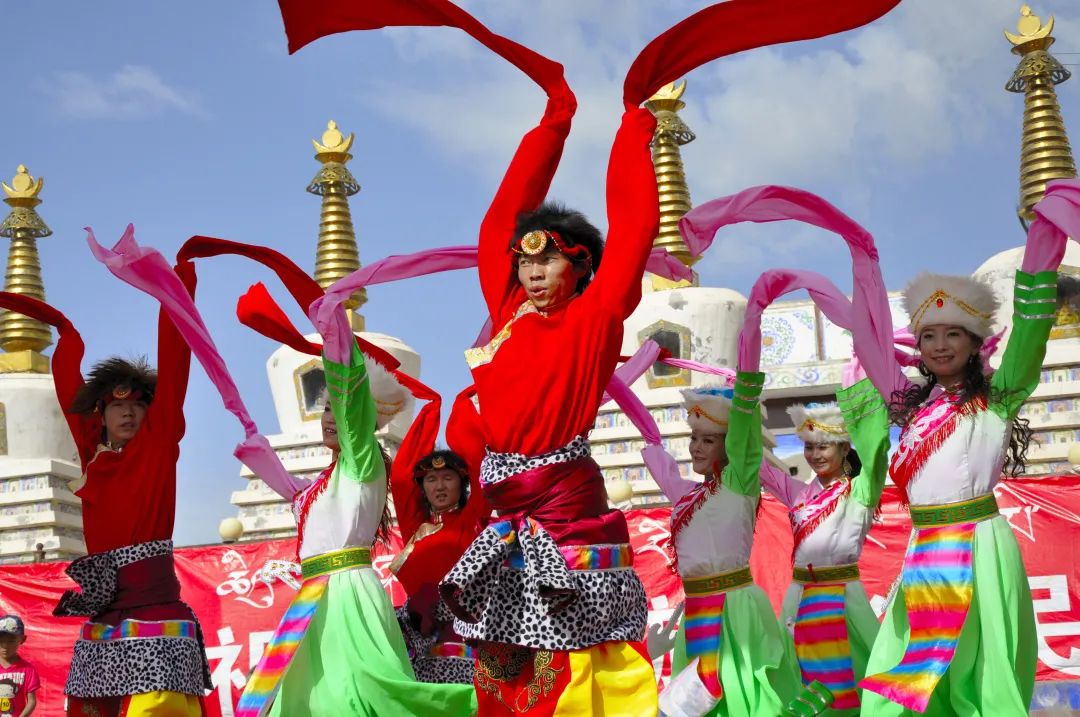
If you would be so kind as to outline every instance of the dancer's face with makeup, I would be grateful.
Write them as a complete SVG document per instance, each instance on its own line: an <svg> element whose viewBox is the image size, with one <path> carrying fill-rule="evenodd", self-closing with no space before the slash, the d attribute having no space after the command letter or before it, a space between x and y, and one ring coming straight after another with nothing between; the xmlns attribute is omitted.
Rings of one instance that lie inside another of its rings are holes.
<svg viewBox="0 0 1080 717"><path fill-rule="evenodd" d="M725 442L725 434L692 430L690 438L689 451L694 472L701 475L708 475L723 469L728 464Z"/></svg>

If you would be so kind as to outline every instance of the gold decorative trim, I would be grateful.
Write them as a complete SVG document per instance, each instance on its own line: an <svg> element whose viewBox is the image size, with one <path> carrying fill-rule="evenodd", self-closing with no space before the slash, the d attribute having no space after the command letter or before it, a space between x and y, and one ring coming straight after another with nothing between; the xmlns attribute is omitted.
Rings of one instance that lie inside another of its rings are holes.
<svg viewBox="0 0 1080 717"><path fill-rule="evenodd" d="M658 320L638 332L637 336L639 344L651 339L658 332L669 332L674 333L678 336L679 344L677 352L672 352L676 358L687 359L691 358L691 345L692 331L687 327L664 320ZM680 369L671 375L665 376L656 376L654 367L648 370L645 375L648 387L652 389L666 387L691 387L691 372L687 369Z"/></svg>
<svg viewBox="0 0 1080 717"><path fill-rule="evenodd" d="M321 358L314 358L297 367L294 371L293 376L298 410L301 421L305 422L319 419L322 413L321 409L312 411L308 411L306 407L307 403L305 399L302 378L314 370L322 371L325 378L325 370Z"/></svg>

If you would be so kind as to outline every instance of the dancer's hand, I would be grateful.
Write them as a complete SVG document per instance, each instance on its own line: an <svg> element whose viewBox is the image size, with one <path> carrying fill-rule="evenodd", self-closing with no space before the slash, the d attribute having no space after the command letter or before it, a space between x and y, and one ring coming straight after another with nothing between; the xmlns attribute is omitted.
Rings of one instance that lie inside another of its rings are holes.
<svg viewBox="0 0 1080 717"><path fill-rule="evenodd" d="M666 623L652 625L647 629L646 644L650 659L655 659L670 651L673 647L678 630L679 623L683 615L684 609L684 603L680 603L674 610Z"/></svg>

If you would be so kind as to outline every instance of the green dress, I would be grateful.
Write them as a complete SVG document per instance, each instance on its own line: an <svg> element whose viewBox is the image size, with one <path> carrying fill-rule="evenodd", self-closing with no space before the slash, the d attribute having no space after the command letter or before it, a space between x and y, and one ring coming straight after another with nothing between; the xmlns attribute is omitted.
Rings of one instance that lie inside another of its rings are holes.
<svg viewBox="0 0 1080 717"><path fill-rule="evenodd" d="M718 482L711 476L680 500L672 512L672 531L680 575L684 580L728 572L748 566L760 496L759 468L763 453L759 401L765 374L741 372L737 376L725 444L729 461ZM784 647L784 640L771 605L763 590L753 583L727 591L722 610L722 627L719 651L719 674L724 696L707 714L723 717L776 717L802 687L798 671ZM676 638L672 661L673 679L688 666L685 618Z"/></svg>
<svg viewBox="0 0 1080 717"><path fill-rule="evenodd" d="M818 569L858 563L881 496L888 468L889 430L888 412L884 401L868 378L851 386L837 392L837 402L853 447L863 463L859 474L849 480L844 478L823 490L816 479L807 484L785 475L775 476L767 471L762 478L770 482L789 480L797 486L782 484L765 487L789 507L797 542L793 563L802 569L808 566ZM844 583L844 613L855 685L864 676L869 655L879 629L879 622L861 582L857 579ZM781 614L786 649L791 660L798 662L793 637L796 618L804 590L804 583L793 581L786 592ZM843 709L829 709L824 715L854 715L859 713L858 705Z"/></svg>
<svg viewBox="0 0 1080 717"><path fill-rule="evenodd" d="M1027 576L1015 536L1004 515L997 515L976 523L972 553L973 595L951 663L931 695L924 715L1027 715L1033 692L1037 654L1036 625ZM1013 329L999 369L993 374L987 407L962 418L943 442L919 431L919 419L931 412L941 399L933 396L903 431L899 451L929 440L938 447L905 485L912 507L970 500L992 493L1000 478L1007 445L1006 437L1022 404L1038 385L1046 343L1056 315L1056 271L1033 274L1017 271ZM908 644L909 626L904 594L901 588L888 608L867 666L868 676L889 670L901 662ZM888 717L919 714L866 689L863 696L863 715ZM896 471L898 457L894 457L892 469Z"/></svg>
<svg viewBox="0 0 1080 717"><path fill-rule="evenodd" d="M416 683L395 612L376 572L369 566L332 573L322 593L316 598L314 613L285 672L269 715L285 717L320 716L473 715L477 708L474 688L470 685ZM349 547L371 547L382 516L387 494L387 480L381 452L374 435L377 410L369 388L363 355L354 344L350 365L340 365L324 359L328 391L339 434L340 452L336 464L294 499L294 513L310 499L309 491L318 491L304 513L299 554L305 560Z"/></svg>

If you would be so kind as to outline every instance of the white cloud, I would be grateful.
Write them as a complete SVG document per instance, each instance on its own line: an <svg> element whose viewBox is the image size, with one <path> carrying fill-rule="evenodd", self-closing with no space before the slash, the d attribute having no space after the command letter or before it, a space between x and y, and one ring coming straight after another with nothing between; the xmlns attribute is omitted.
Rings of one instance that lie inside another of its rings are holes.
<svg viewBox="0 0 1080 717"><path fill-rule="evenodd" d="M104 80L79 71L62 71L54 73L44 91L54 100L57 110L64 115L78 119L105 119L138 120L170 112L176 112L200 117L206 114L194 93L169 86L156 72L145 66L125 65Z"/></svg>
<svg viewBox="0 0 1080 717"><path fill-rule="evenodd" d="M1021 99L1002 90L1016 63L1001 30L1013 27L1019 13L1015 0L909 0L872 26L827 40L756 50L716 62L691 75L683 116L699 137L683 151L693 198L697 203L763 182L794 184L844 197L845 208L856 216L872 185L895 176L926 172L961 149L977 146L1004 122L1014 123L1019 137ZM703 4L676 6L639 0L625 0L614 13L610 2L537 0L526 13L496 0L472 0L467 8L498 31L564 63L580 106L552 193L584 209L603 225L603 181L607 155L621 108L621 82L634 56L649 38ZM383 113L429 137L433 149L477 172L485 182L498 179L522 134L536 122L542 108L543 96L531 82L459 33L444 29L401 32L410 43L398 51L411 65L389 85L372 78L362 93L372 110ZM1058 33L1079 23L1058 13ZM445 36L420 49L418 43L441 32ZM392 88L394 102L379 100Z"/></svg>

